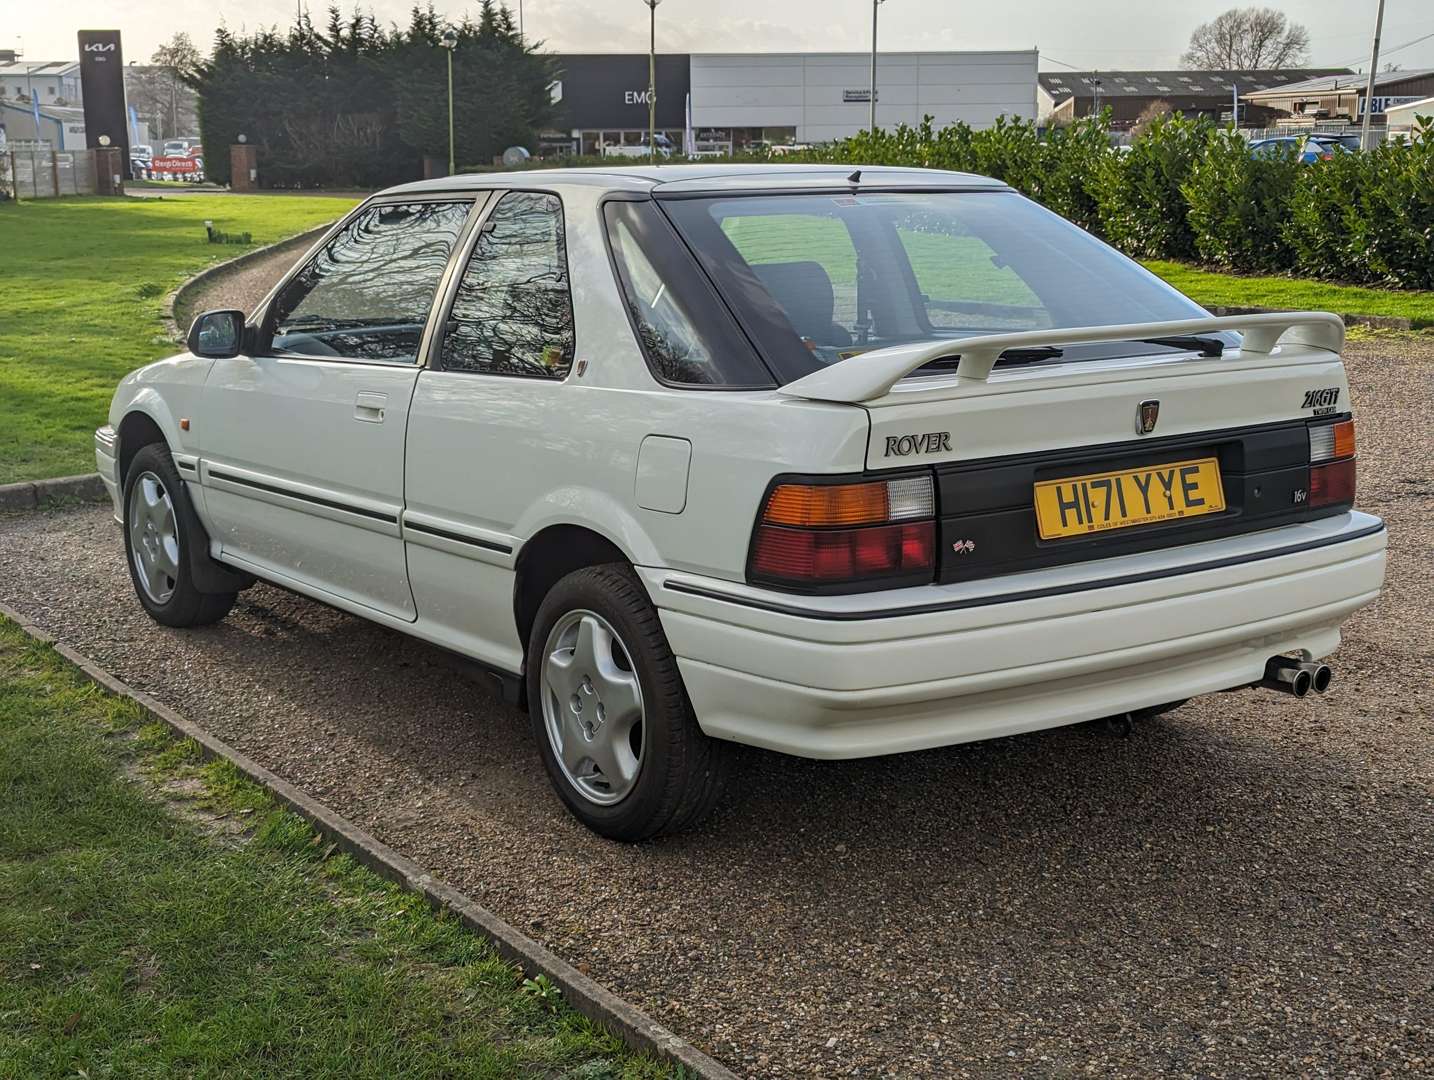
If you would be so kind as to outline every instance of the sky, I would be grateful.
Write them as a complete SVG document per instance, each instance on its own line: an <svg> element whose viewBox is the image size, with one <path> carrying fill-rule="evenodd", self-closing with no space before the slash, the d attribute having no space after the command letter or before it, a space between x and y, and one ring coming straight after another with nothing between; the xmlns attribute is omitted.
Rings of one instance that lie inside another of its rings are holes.
<svg viewBox="0 0 1434 1080"><path fill-rule="evenodd" d="M956 0L883 0L878 44L885 51L1039 48L1043 72L1075 68L1174 68L1192 30L1239 0L1089 0L1075 4L1053 0L1004 0L1000 3L961 3ZM186 31L205 52L219 24L238 31L292 22L296 0L67 0L62 4L0 0L0 48L21 47L30 60L74 59L77 29L121 29L126 60L143 60L176 30ZM657 50L675 52L867 51L870 47L871 0L662 0L657 10ZM648 11L642 0L522 0L524 31L556 52L647 52ZM1309 28L1312 67L1366 67L1377 0L1263 0ZM1382 56L1406 69L1434 68L1434 5L1428 0L1386 0ZM367 0L357 6L373 12L381 22L405 22L414 0ZM436 0L435 9L456 19L478 6L453 0ZM309 8L320 22L327 4L320 1ZM1392 52L1388 51L1428 34L1424 41ZM344 0L340 7L352 11L354 0Z"/></svg>

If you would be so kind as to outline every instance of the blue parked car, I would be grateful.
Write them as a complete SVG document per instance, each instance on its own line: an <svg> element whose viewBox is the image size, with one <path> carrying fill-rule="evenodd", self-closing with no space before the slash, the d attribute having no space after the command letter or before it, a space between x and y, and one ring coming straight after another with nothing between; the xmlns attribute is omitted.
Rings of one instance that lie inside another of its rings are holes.
<svg viewBox="0 0 1434 1080"><path fill-rule="evenodd" d="M1338 152L1347 152L1351 149L1339 136L1300 136L1272 137L1253 141L1248 145L1252 155L1262 157L1273 157L1283 153L1294 153L1302 163L1308 164L1321 160L1328 160Z"/></svg>

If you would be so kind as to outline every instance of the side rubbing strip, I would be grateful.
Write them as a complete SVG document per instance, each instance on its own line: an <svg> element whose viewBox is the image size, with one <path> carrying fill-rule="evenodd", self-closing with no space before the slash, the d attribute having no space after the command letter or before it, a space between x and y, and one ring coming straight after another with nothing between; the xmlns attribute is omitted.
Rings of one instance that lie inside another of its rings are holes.
<svg viewBox="0 0 1434 1080"><path fill-rule="evenodd" d="M403 528L407 532L415 532L437 537L454 542L506 554L511 554L512 550L511 546L467 536L425 525L417 524L410 521L405 521Z"/></svg>
<svg viewBox="0 0 1434 1080"><path fill-rule="evenodd" d="M387 523L397 524L398 520L395 515L302 493L288 488L267 484L210 468L208 475L212 478L289 498Z"/></svg>
<svg viewBox="0 0 1434 1080"><path fill-rule="evenodd" d="M852 621L893 618L974 608L1043 598L1168 578L1290 555L1356 540L1383 532L1386 525L1382 521L1357 531L1248 554L1232 556L1193 564L1064 585L972 597L943 602L894 608L847 611L821 611L773 601L744 597L681 582L663 581L664 589L774 613L821 621Z"/></svg>

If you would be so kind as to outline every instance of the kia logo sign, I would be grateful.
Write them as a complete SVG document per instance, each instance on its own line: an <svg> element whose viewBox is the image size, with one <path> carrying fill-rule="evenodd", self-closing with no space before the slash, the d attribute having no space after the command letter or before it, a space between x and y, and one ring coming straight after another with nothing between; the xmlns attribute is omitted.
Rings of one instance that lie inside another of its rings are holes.
<svg viewBox="0 0 1434 1080"><path fill-rule="evenodd" d="M85 52L114 52L116 47L115 43L109 42L107 43L89 43L84 46Z"/></svg>

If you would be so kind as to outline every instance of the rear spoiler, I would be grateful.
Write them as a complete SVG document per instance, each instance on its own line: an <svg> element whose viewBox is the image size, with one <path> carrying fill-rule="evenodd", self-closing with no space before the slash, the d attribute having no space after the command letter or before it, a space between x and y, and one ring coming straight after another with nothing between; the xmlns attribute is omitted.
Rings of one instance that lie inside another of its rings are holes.
<svg viewBox="0 0 1434 1080"><path fill-rule="evenodd" d="M1337 353L1342 351L1346 331L1340 316L1325 312L1289 312L1247 315L1204 317L1184 320L1029 331L976 336L895 346L859 354L780 387L778 393L804 399L853 403L868 402L886 396L897 382L934 360L960 356L955 373L959 382L986 382L1001 354L1007 350L1097 342L1139 341L1143 339L1207 334L1222 331L1240 331L1243 336L1239 355L1270 354L1280 339Z"/></svg>

